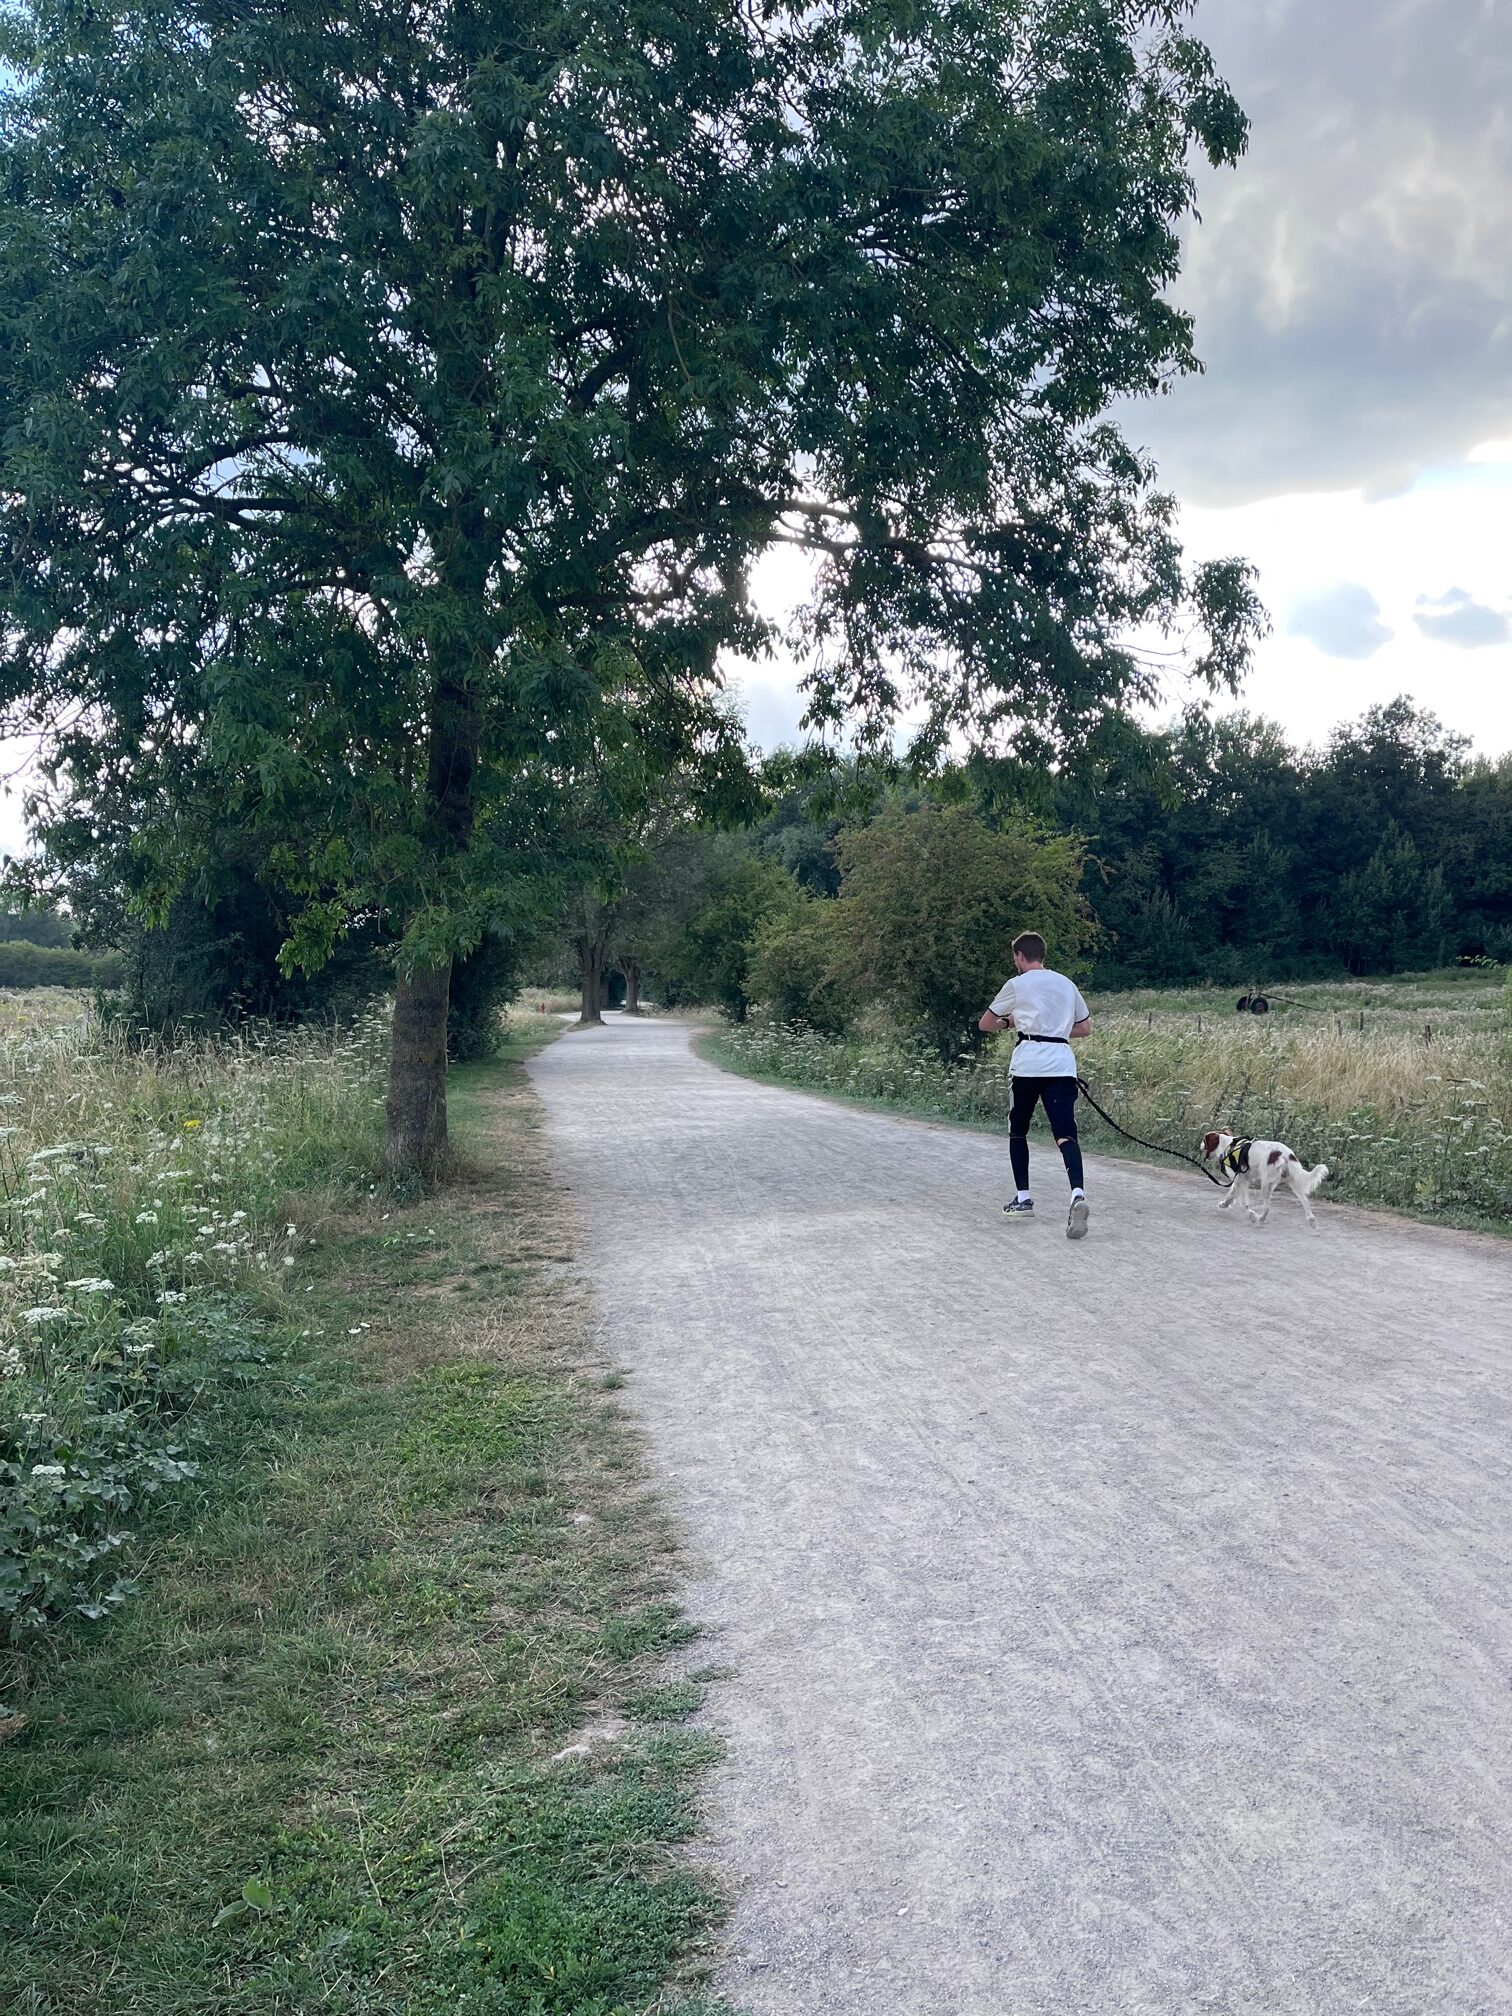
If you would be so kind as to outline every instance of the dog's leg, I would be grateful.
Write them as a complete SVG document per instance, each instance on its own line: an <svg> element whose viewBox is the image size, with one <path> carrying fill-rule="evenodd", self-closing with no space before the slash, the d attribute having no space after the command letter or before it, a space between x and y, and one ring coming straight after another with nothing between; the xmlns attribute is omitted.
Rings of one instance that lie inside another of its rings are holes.
<svg viewBox="0 0 1512 2016"><path fill-rule="evenodd" d="M1270 1206L1273 1179L1266 1181L1271 1172L1266 1171L1256 1175L1252 1174L1251 1189L1258 1194L1260 1208L1257 1212L1253 1204L1246 1204L1252 1221L1257 1225L1265 1222Z"/></svg>
<svg viewBox="0 0 1512 2016"><path fill-rule="evenodd" d="M1301 1163L1294 1157L1287 1165L1287 1173L1292 1194L1297 1198L1309 1226L1316 1232L1317 1221L1312 1209L1306 1192L1290 1179L1294 1171L1299 1175L1304 1174Z"/></svg>
<svg viewBox="0 0 1512 2016"><path fill-rule="evenodd" d="M1226 1210L1231 1207L1236 1193L1240 1186L1237 1179L1225 1189L1219 1201L1217 1209Z"/></svg>

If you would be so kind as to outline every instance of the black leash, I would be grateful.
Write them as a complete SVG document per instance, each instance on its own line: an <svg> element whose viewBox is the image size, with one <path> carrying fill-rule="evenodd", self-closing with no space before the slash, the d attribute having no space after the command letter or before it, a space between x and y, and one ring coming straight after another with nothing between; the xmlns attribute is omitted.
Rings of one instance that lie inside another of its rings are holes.
<svg viewBox="0 0 1512 2016"><path fill-rule="evenodd" d="M1077 1084L1086 1100L1108 1125L1124 1138L1143 1147L1190 1163L1218 1187L1228 1187L1199 1159L1176 1149L1135 1136L1114 1120L1096 1100L1085 1080L1078 1077Z"/></svg>
<svg viewBox="0 0 1512 2016"><path fill-rule="evenodd" d="M1136 1145L1189 1163L1218 1187L1228 1188L1201 1159L1167 1146L1149 1141L1134 1135L1125 1129L1106 1112L1097 1101L1086 1081L1078 1075L1076 1082L1080 1090L1094 1110L1118 1134ZM1071 1044L1068 1038L1036 1036L1015 1032L1015 1048L1023 1042L1038 1042L1055 1044L1070 1048Z"/></svg>

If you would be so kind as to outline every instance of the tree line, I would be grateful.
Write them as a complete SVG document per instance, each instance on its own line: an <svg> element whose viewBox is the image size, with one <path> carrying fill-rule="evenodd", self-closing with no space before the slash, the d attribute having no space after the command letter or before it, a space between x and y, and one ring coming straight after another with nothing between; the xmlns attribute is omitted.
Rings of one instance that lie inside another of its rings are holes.
<svg viewBox="0 0 1512 2016"><path fill-rule="evenodd" d="M636 733L597 737L552 839L553 862L510 935L490 934L452 969L447 1047L453 1060L485 1056L497 1039L499 1010L529 978L572 982L590 1022L610 995L634 1014L648 991L660 1005L715 1005L739 1021L758 1005L780 1018L837 1034L877 1008L951 1057L972 1043L976 1015L1003 978L1004 945L1028 924L1045 932L1058 960L1099 988L1202 981L1242 988L1304 977L1418 970L1471 959L1512 963L1512 759L1480 759L1429 714L1400 699L1336 730L1323 749L1297 749L1275 725L1249 716L1193 717L1161 730L1125 726L1095 766L1048 774L1013 765L943 764L926 773L875 759L833 760L817 749L752 758L729 711L715 713L702 755L655 762ZM350 1012L391 985L393 948L375 926L350 933L315 975L286 971L279 957L289 929L256 859L231 835L213 857L213 878L176 898L161 926L134 918L115 875L75 883L78 916L0 922L58 947L75 931L124 961L131 1020L147 1027ZM90 954L25 948L26 956L79 961L84 980L122 976L82 969Z"/></svg>
<svg viewBox="0 0 1512 2016"><path fill-rule="evenodd" d="M1020 928L1042 929L1060 962L1099 987L1205 981L1245 988L1294 978L1412 971L1464 961L1512 962L1512 759L1480 760L1429 714L1400 699L1336 730L1324 749L1296 749L1275 725L1251 717L1191 718L1163 731L1126 726L1097 767L1047 777L1010 766L946 766L911 780L881 766L781 756L765 768L766 807L742 835L688 831L644 852L619 907L602 911L599 962L653 980L661 1000L713 1003L739 1021L758 1003L779 1018L837 1034L877 1007L951 1057L974 1044L975 1019L1004 977L1005 947Z"/></svg>

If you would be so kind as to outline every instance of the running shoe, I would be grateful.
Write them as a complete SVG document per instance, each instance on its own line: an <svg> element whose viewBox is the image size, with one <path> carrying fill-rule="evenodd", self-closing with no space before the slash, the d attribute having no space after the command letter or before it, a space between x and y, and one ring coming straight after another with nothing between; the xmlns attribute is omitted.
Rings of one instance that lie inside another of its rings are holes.
<svg viewBox="0 0 1512 2016"><path fill-rule="evenodd" d="M1086 1236L1088 1229L1089 1211L1085 1196L1072 1198L1068 1219L1066 1237L1071 1240L1079 1240Z"/></svg>
<svg viewBox="0 0 1512 2016"><path fill-rule="evenodd" d="M1002 1205L1004 1215L1013 1218L1032 1220L1034 1213L1033 1200L1021 1200L1016 1198Z"/></svg>

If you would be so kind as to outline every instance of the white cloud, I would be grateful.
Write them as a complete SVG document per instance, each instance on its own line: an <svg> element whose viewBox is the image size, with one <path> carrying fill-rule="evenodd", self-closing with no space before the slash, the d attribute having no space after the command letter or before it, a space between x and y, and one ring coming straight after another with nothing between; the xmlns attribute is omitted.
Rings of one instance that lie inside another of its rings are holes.
<svg viewBox="0 0 1512 2016"><path fill-rule="evenodd" d="M1506 643L1512 636L1512 623L1506 614L1474 599L1464 589L1453 588L1439 597L1418 596L1413 620L1420 632L1429 639L1464 649L1479 649Z"/></svg>
<svg viewBox="0 0 1512 2016"><path fill-rule="evenodd" d="M1368 659L1390 641L1394 633L1381 620L1380 606L1374 595L1360 583L1344 581L1302 593L1292 603L1286 625L1288 634L1305 637L1326 655L1347 660Z"/></svg>
<svg viewBox="0 0 1512 2016"><path fill-rule="evenodd" d="M1321 667L1315 644L1283 622L1259 647L1240 705L1277 719L1297 741L1322 742L1334 726L1404 692L1493 757L1512 750L1512 642L1488 642L1484 649L1449 651L1418 622L1446 579L1498 621L1506 583L1505 527L1512 515L1512 465L1480 461L1429 470L1412 488L1393 498L1369 501L1361 490L1290 495L1226 509L1187 508L1181 529L1194 560L1238 552L1255 561L1263 600L1281 616L1317 590L1321 562L1336 583L1353 583L1370 596L1391 639L1366 658L1332 657Z"/></svg>

